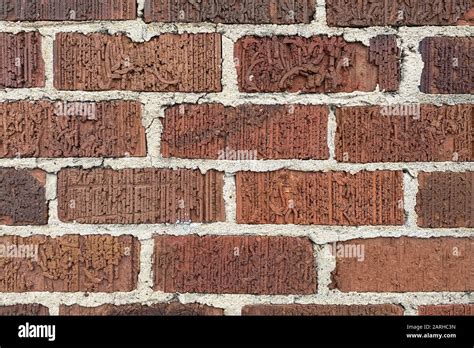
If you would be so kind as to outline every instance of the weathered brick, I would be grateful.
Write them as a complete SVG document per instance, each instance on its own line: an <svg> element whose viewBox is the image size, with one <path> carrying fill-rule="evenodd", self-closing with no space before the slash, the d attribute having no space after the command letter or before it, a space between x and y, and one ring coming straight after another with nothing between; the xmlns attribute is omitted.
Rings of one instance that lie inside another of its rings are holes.
<svg viewBox="0 0 474 348"><path fill-rule="evenodd" d="M360 172L354 175L342 172L301 172L285 170L272 172L239 172L236 177L237 195L237 222L244 224L304 224L331 225L402 225L404 221L403 198L403 172L393 171Z"/></svg>
<svg viewBox="0 0 474 348"><path fill-rule="evenodd" d="M233 160L280 159L328 159L329 155L327 139L328 108L324 106L298 105L243 105L236 107L226 107L219 104L183 105L175 105L165 110L165 116L161 150L164 157L194 158Z"/></svg>
<svg viewBox="0 0 474 348"><path fill-rule="evenodd" d="M306 238L279 237L231 236L157 236L155 240L154 270L155 290L167 292L193 293L252 294L313 294L316 290L316 276L315 263L311 241Z"/></svg>
<svg viewBox="0 0 474 348"><path fill-rule="evenodd" d="M49 315L49 310L48 308L38 304L16 304L18 305L4 306L0 306L0 316L45 316Z"/></svg>
<svg viewBox="0 0 474 348"><path fill-rule="evenodd" d="M193 222L212 222L225 220L225 211L223 197L223 173L212 171L203 174L198 170L177 169L179 170L147 168L149 169L127 169L123 170L101 169L86 170L78 169L65 169L60 171L58 175L58 203L59 217L61 221L95 224L113 224L168 223Z"/></svg>
<svg viewBox="0 0 474 348"><path fill-rule="evenodd" d="M436 305L422 306L418 307L418 314L424 316L433 316L431 315L440 316L474 316L474 304L451 304L449 305Z"/></svg>
<svg viewBox="0 0 474 348"><path fill-rule="evenodd" d="M40 170L33 170L6 168L0 168L0 224L13 225L45 225L48 221L48 205L45 194L46 173Z"/></svg>
<svg viewBox="0 0 474 348"><path fill-rule="evenodd" d="M346 42L343 37L329 37L321 35L308 38L293 36L254 37L248 36L238 40L235 47L235 61L237 65L239 88L243 92L312 92L319 93L365 91L374 91L379 84L381 90L392 91L397 91L400 83L400 50L397 46L396 36L392 35L379 36L371 39L369 47L357 42Z"/></svg>
<svg viewBox="0 0 474 348"><path fill-rule="evenodd" d="M363 27L368 26L402 26L445 25L466 24L470 16L469 12L473 9L473 5L472 0L461 0L457 1L449 0L434 1L430 0L413 0L409 1L399 0L382 0L378 1L366 0L326 0L327 21L329 26Z"/></svg>
<svg viewBox="0 0 474 348"><path fill-rule="evenodd" d="M337 108L336 113L337 124L336 143L336 160L344 162L360 163L381 162L452 161L474 161L473 129L474 109L472 104L463 104L451 106L442 106L410 104L397 105L374 107L366 106Z"/></svg>
<svg viewBox="0 0 474 348"><path fill-rule="evenodd" d="M18 250L16 255L9 253L0 258L0 292L26 292L35 291L58 292L123 292L130 291L136 288L139 270L140 245L137 239L131 236L114 237L107 235L92 235L88 236L68 235L56 238L45 236L36 235L31 237L23 238L15 236L6 236L0 237L0 245L5 245L7 250Z"/></svg>
<svg viewBox="0 0 474 348"><path fill-rule="evenodd" d="M472 277L472 270L474 250L474 238L455 238L449 237L425 239L402 237L400 238L381 238L352 240L337 244L337 254L336 268L332 275L333 280L332 287L344 292L433 292L438 291L461 292L474 290L474 277ZM362 258L354 257L354 247L364 254Z"/></svg>
<svg viewBox="0 0 474 348"><path fill-rule="evenodd" d="M52 0L30 1L6 0L0 0L0 20L17 21L67 21L102 20L118 20L135 19L137 11L136 4L136 0L123 0L119 1L111 0Z"/></svg>
<svg viewBox="0 0 474 348"><path fill-rule="evenodd" d="M472 63L472 59L474 47L474 38L470 37L430 37L422 40L420 44L420 50L424 64L424 68L422 73L420 90L425 93L438 94L474 94L474 89L473 77L474 75L474 66Z"/></svg>
<svg viewBox="0 0 474 348"><path fill-rule="evenodd" d="M141 103L130 101L83 102L70 102L41 100L43 101L24 101L0 103L0 157L8 158L21 157L47 157L51 158L70 157L113 157L146 156L145 130L141 122Z"/></svg>
<svg viewBox="0 0 474 348"><path fill-rule="evenodd" d="M375 315L379 316L398 315L398 316L403 315L404 310L401 306L392 304L370 305L316 305L310 304L306 305L302 304L285 304L281 305L248 305L243 307L242 311L242 315L251 316L368 316Z"/></svg>
<svg viewBox="0 0 474 348"><path fill-rule="evenodd" d="M236 24L242 23L253 24L280 24L309 23L313 18L315 11L315 2L312 0L297 0L289 2L270 0L223 0L219 1L207 0L198 1L178 0L171 2L167 0L146 0L145 5L144 18L146 22L158 21L159 22L206 22Z"/></svg>
<svg viewBox="0 0 474 348"><path fill-rule="evenodd" d="M54 54L54 84L57 89L64 90L80 90L91 91L114 90L169 92L221 92L221 35L216 33L200 34L163 34L148 41L140 43L134 42L125 35L112 35L97 33L88 34L72 33L60 33L56 35Z"/></svg>
<svg viewBox="0 0 474 348"><path fill-rule="evenodd" d="M424 173L418 174L419 187L419 191L417 195L417 200L416 211L418 215L418 225L422 227L437 228L464 227L474 228L474 172L455 173L453 172L442 172Z"/></svg>
<svg viewBox="0 0 474 348"><path fill-rule="evenodd" d="M37 32L21 32L17 34L5 33L0 33L0 88L27 88L44 87L45 82L44 61L42 57L41 40L41 35Z"/></svg>

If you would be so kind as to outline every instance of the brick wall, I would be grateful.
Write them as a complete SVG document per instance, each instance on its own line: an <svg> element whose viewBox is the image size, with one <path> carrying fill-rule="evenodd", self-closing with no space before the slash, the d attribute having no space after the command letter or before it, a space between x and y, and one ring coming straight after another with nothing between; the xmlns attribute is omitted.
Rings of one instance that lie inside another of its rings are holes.
<svg viewBox="0 0 474 348"><path fill-rule="evenodd" d="M474 8L471 0L453 1L387 1L310 0L170 1L155 0L23 2L0 0L0 307L2 315L472 315L474 282L474 189L473 28Z"/></svg>

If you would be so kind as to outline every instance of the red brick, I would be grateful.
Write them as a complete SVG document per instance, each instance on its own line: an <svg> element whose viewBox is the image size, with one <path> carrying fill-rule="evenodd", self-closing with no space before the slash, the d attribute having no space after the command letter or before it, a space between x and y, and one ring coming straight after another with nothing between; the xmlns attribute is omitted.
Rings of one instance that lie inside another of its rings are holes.
<svg viewBox="0 0 474 348"><path fill-rule="evenodd" d="M67 21L104 20L118 20L135 19L137 10L136 7L136 0L122 0L118 2L114 0L52 0L30 1L6 0L2 0L0 6L0 20L17 21Z"/></svg>
<svg viewBox="0 0 474 348"><path fill-rule="evenodd" d="M403 198L403 177L401 172L392 171L360 172L354 175L342 172L301 172L284 170L273 172L239 172L236 177L237 195L237 222L244 224L298 224L305 225L309 224L324 225L402 225L404 221Z"/></svg>
<svg viewBox="0 0 474 348"><path fill-rule="evenodd" d="M194 2L186 0L176 0L172 2L165 0L146 0L145 4L144 19L147 22L157 21L162 22L206 22L236 24L278 24L309 23L313 18L315 10L315 2L312 0L296 0L288 2L269 0L241 0L237 1L229 0L222 0L218 1L210 0L203 0Z"/></svg>
<svg viewBox="0 0 474 348"><path fill-rule="evenodd" d="M263 159L329 159L329 154L327 139L328 108L324 106L300 105L243 105L236 107L228 107L218 104L186 105L172 106L165 111L164 127L161 150L164 157L240 160Z"/></svg>
<svg viewBox="0 0 474 348"><path fill-rule="evenodd" d="M221 92L221 35L216 33L202 34L163 34L146 42L135 43L125 35L112 35L97 33L88 34L72 33L60 33L56 36L54 52L54 84L57 89L64 90L79 90L92 91L119 90L161 92Z"/></svg>
<svg viewBox="0 0 474 348"><path fill-rule="evenodd" d="M392 35L386 35L372 38L369 47L357 42L346 42L343 37L314 36L309 38L294 36L253 37L248 36L238 40L235 47L235 60L237 65L239 88L241 92L291 92L318 93L368 91L374 91L379 84L381 90L392 91L398 91L400 79L400 51L397 46L396 37Z"/></svg>
<svg viewBox="0 0 474 348"><path fill-rule="evenodd" d="M474 228L474 172L457 173L449 172L435 172L433 173L420 173L418 177L419 185L419 191L417 195L417 200L416 211L418 215L418 225L422 227L437 228L464 227Z"/></svg>
<svg viewBox="0 0 474 348"><path fill-rule="evenodd" d="M420 90L425 93L438 94L474 94L474 84L473 82L474 68L472 64L472 54L474 47L474 38L470 37L430 37L422 40L420 44L420 50L424 64L424 68L422 73Z"/></svg>
<svg viewBox="0 0 474 348"><path fill-rule="evenodd" d="M0 157L6 158L23 157L46 157L50 158L73 157L111 157L146 156L145 130L141 122L141 103L130 101L83 102L49 101L24 101L0 103Z"/></svg>
<svg viewBox="0 0 474 348"><path fill-rule="evenodd" d="M0 88L27 88L44 87L45 83L44 62L42 57L41 36L38 32L21 32L17 34L5 33L0 33Z"/></svg>
<svg viewBox="0 0 474 348"><path fill-rule="evenodd" d="M14 258L10 255L1 255L6 257L0 258L0 292L28 292L32 291L55 292L124 292L134 290L137 285L139 269L140 245L137 239L131 236L114 237L107 235L92 235L88 236L68 235L56 238L37 235L31 237L23 238L15 236L6 236L0 237L0 244L5 246L9 249L16 249L19 253Z"/></svg>
<svg viewBox="0 0 474 348"><path fill-rule="evenodd" d="M473 9L473 4L471 0L462 0L458 1L448 0L443 0L435 2L431 0L413 0L409 1L401 0L382 0L378 1L364 0L326 0L327 21L329 26L361 27L372 26L412 26L435 25L445 25L466 24L465 22L469 17L469 11Z"/></svg>
<svg viewBox="0 0 474 348"><path fill-rule="evenodd" d="M431 315L440 316L474 316L474 304L453 304L451 305L438 305L422 306L418 307L418 314L424 316L433 316Z"/></svg>
<svg viewBox="0 0 474 348"><path fill-rule="evenodd" d="M252 305L244 306L242 310L242 315L249 316L369 316L373 315L382 316L403 315L404 310L401 306L392 304L372 305L314 305L310 304L306 305L302 304L285 304L281 305Z"/></svg>
<svg viewBox="0 0 474 348"><path fill-rule="evenodd" d="M424 239L402 237L400 238L382 238L353 240L336 244L337 255L336 268L332 275L333 279L332 287L343 292L461 292L474 290L474 277L472 277L472 270L474 250L474 238L456 238L448 237ZM362 254L363 258L353 257L355 248Z"/></svg>
<svg viewBox="0 0 474 348"><path fill-rule="evenodd" d="M4 306L0 306L0 316L49 316L49 310L48 308L38 304L16 304L18 305Z"/></svg>
<svg viewBox="0 0 474 348"><path fill-rule="evenodd" d="M313 294L316 290L316 276L315 263L311 241L306 238L277 237L235 236L157 236L155 240L154 273L155 281L154 290L168 292L191 293L245 294Z"/></svg>
<svg viewBox="0 0 474 348"><path fill-rule="evenodd" d="M439 107L432 105L407 104L375 107L366 106L337 108L336 113L337 124L336 145L336 159L343 162L362 163L378 162L453 161L474 161L474 144L472 140L473 132L474 109L472 104L465 104Z"/></svg>
<svg viewBox="0 0 474 348"><path fill-rule="evenodd" d="M48 203L45 196L46 173L41 170L33 170L6 168L0 168L0 224L17 226L22 225L46 225L48 221Z"/></svg>
<svg viewBox="0 0 474 348"><path fill-rule="evenodd" d="M156 223L203 222L225 221L225 211L223 197L223 174L215 171L209 171L204 175L198 170L177 169L179 170L147 168L149 169L128 169L124 170L100 169L87 170L77 169L65 169L60 171L58 177L58 207L60 220L66 222L74 222L92 224L127 224Z"/></svg>

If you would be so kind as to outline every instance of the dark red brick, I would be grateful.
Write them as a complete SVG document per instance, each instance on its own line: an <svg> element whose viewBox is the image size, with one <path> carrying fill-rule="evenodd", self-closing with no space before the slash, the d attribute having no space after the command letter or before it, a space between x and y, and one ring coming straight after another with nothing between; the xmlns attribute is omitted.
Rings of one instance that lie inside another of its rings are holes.
<svg viewBox="0 0 474 348"><path fill-rule="evenodd" d="M453 304L449 305L436 305L422 306L418 307L418 314L422 316L474 316L474 304Z"/></svg>
<svg viewBox="0 0 474 348"><path fill-rule="evenodd" d="M249 316L369 316L373 315L380 316L384 316L403 315L404 309L399 305L390 304L374 305L336 305L290 304L288 305L285 304L281 305L252 305L244 306L242 310L242 315Z"/></svg>
<svg viewBox="0 0 474 348"><path fill-rule="evenodd" d="M0 316L49 316L49 310L47 307L37 304L16 304L18 305L4 306L0 306Z"/></svg>

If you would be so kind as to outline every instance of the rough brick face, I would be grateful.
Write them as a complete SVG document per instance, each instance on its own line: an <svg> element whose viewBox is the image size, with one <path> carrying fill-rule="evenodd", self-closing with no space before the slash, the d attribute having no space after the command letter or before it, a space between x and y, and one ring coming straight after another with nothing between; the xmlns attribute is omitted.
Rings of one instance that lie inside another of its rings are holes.
<svg viewBox="0 0 474 348"><path fill-rule="evenodd" d="M337 127L336 142L336 160L343 162L361 163L380 162L474 161L473 127L474 109L472 104L462 104L450 106L443 106L407 104L375 107L343 107L336 110Z"/></svg>
<svg viewBox="0 0 474 348"><path fill-rule="evenodd" d="M46 173L40 170L33 170L6 168L0 168L0 224L12 225L16 226L23 225L43 225L47 224L48 218L48 204L46 200L45 193Z"/></svg>
<svg viewBox="0 0 474 348"><path fill-rule="evenodd" d="M418 177L419 185L419 191L417 195L417 202L416 211L418 215L418 225L422 227L437 228L464 227L474 228L474 172L457 173L449 172L445 173L441 172L434 172L432 173L420 173Z"/></svg>
<svg viewBox="0 0 474 348"><path fill-rule="evenodd" d="M109 169L82 170L78 169L63 169L58 176L58 201L59 217L61 221L94 224L129 224L152 223L214 222L225 220L225 213L223 197L223 174L215 171L208 171L205 175L196 170L149 169L129 169L116 171Z"/></svg>
<svg viewBox="0 0 474 348"><path fill-rule="evenodd" d="M17 34L0 33L0 88L28 88L43 87L45 83L44 66L41 49L41 35L37 32L21 32Z"/></svg>
<svg viewBox="0 0 474 348"><path fill-rule="evenodd" d="M48 308L38 304L17 304L19 305L5 306L0 306L0 316L45 316L49 315L49 310Z"/></svg>
<svg viewBox="0 0 474 348"><path fill-rule="evenodd" d="M169 107L165 112L164 127L161 150L164 157L195 158L232 160L289 159L327 159L329 155L327 139L328 108L320 106L298 105L243 105L236 107L228 107L218 104L190 105L186 104Z"/></svg>
<svg viewBox="0 0 474 348"><path fill-rule="evenodd" d="M345 250L344 257L337 257L336 268L332 275L333 279L332 287L343 292L357 291L362 292L457 292L474 290L474 278L472 274L474 239L470 238L455 238L449 237L424 239L402 237L398 238L382 238L353 240L337 244L337 250ZM350 251L356 247L364 254L363 260L351 256Z"/></svg>
<svg viewBox="0 0 474 348"><path fill-rule="evenodd" d="M313 294L316 290L316 272L312 244L308 238L277 237L227 236L185 236L181 237L171 236L157 236L155 240L154 273L155 279L155 290L167 292L192 293L259 294Z"/></svg>
<svg viewBox="0 0 474 348"><path fill-rule="evenodd" d="M92 235L88 236L68 235L56 238L40 235L25 238L10 236L0 237L0 245L12 247L19 252L15 255L10 254L0 256L0 292L26 292L35 291L58 292L121 292L130 291L136 288L139 270L139 263L140 247L137 239L130 236L113 237L106 235Z"/></svg>
<svg viewBox="0 0 474 348"><path fill-rule="evenodd" d="M45 100L36 102L26 101L0 103L0 157L8 158L33 157L47 157L51 158L70 157L113 157L146 156L145 132L141 119L141 103L129 101L94 102L80 102L50 101Z"/></svg>
<svg viewBox="0 0 474 348"><path fill-rule="evenodd" d="M312 0L298 0L289 2L270 0L227 0L221 1L205 0L199 1L177 0L173 1L163 0L146 0L145 7L144 18L146 22L158 21L159 22L206 22L236 24L242 23L255 24L263 24L267 23L278 24L308 23L313 19L315 8L315 2Z"/></svg>
<svg viewBox="0 0 474 348"><path fill-rule="evenodd" d="M291 304L289 305L252 305L244 306L242 310L242 315L253 316L366 316L375 315L379 316L398 315L403 315L404 311L402 307L398 305L389 304L375 305L313 305Z"/></svg>
<svg viewBox="0 0 474 348"><path fill-rule="evenodd" d="M95 33L85 35L77 33L60 33L56 35L54 57L54 84L57 89L64 90L77 90L94 91L117 90L166 92L217 92L221 90L221 35L216 33L202 34L164 34L142 43L137 43L123 35L111 35Z"/></svg>
<svg viewBox="0 0 474 348"><path fill-rule="evenodd" d="M420 306L418 309L418 314L422 316L432 316L430 315L439 316L474 316L474 304L452 304L450 305L440 305Z"/></svg>
<svg viewBox="0 0 474 348"><path fill-rule="evenodd" d="M403 182L402 173L393 171L365 172L360 172L354 175L342 172L302 172L282 170L281 171L260 173L252 172L239 172L236 177L237 195L237 222L244 224L305 224L328 225L400 225L404 222L403 199Z"/></svg>
<svg viewBox="0 0 474 348"><path fill-rule="evenodd" d="M243 92L308 92L320 93L366 91L374 91L379 84L382 90L393 91L398 90L400 79L400 52L394 35L374 37L369 48L360 43L347 42L341 37L314 36L310 38L306 38L295 36L256 37L248 36L238 40L235 49L235 55L238 74L239 89Z"/></svg>

